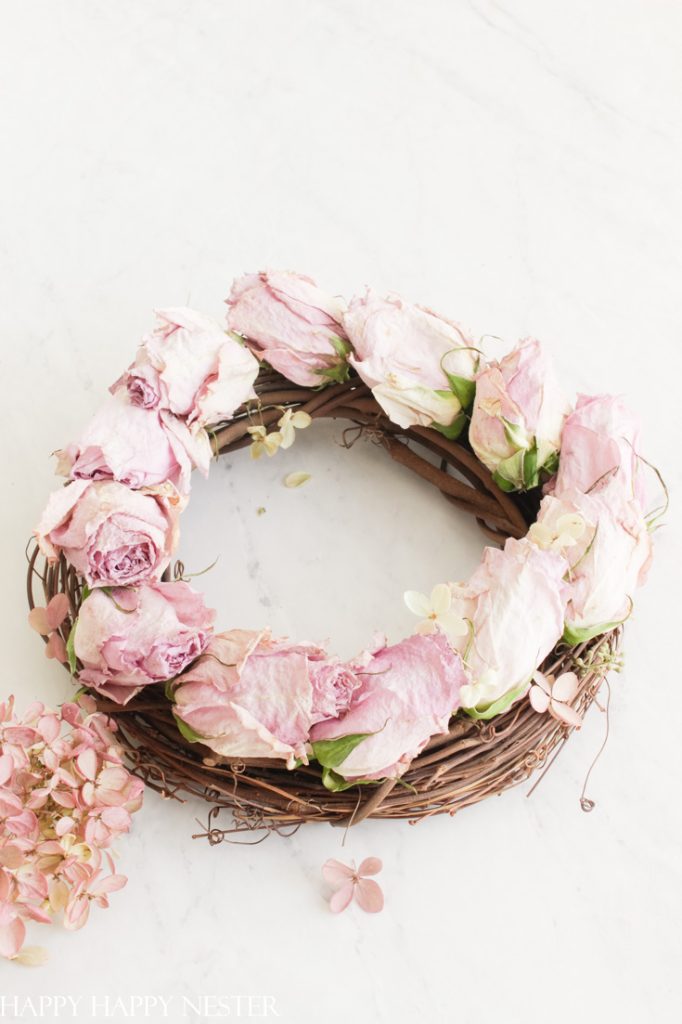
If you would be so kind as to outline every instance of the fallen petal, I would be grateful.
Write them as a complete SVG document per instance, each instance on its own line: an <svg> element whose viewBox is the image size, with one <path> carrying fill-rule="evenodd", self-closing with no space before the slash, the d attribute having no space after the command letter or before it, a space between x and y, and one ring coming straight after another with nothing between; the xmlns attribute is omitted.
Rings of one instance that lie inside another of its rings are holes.
<svg viewBox="0 0 682 1024"><path fill-rule="evenodd" d="M326 861L322 868L322 873L325 880L329 885L336 889L344 885L354 877L355 873L354 869L333 858Z"/></svg>
<svg viewBox="0 0 682 1024"><path fill-rule="evenodd" d="M357 874L361 876L374 875L379 873L383 867L381 859L374 857L370 857L364 859L360 864Z"/></svg>
<svg viewBox="0 0 682 1024"><path fill-rule="evenodd" d="M381 911L384 906L384 898L382 890L378 883L372 879L361 878L356 885L356 900L361 909L369 913L376 913Z"/></svg>
<svg viewBox="0 0 682 1024"><path fill-rule="evenodd" d="M287 475L284 479L284 485L289 488L296 488L301 486L311 478L309 473L301 472L294 472Z"/></svg>
<svg viewBox="0 0 682 1024"><path fill-rule="evenodd" d="M348 881L344 886L336 891L332 896L329 902L330 910L334 913L339 913L346 909L352 899L355 887L354 881Z"/></svg>
<svg viewBox="0 0 682 1024"><path fill-rule="evenodd" d="M48 961L49 957L48 951L44 947L36 946L27 946L14 958L16 963L26 966L34 967L37 966L42 966Z"/></svg>

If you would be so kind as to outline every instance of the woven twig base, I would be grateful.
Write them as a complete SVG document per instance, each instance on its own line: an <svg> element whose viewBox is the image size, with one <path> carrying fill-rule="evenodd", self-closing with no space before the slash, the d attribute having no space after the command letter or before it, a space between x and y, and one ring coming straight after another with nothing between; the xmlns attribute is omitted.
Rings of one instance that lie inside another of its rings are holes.
<svg viewBox="0 0 682 1024"><path fill-rule="evenodd" d="M452 720L448 734L433 738L400 780L333 793L324 788L316 764L289 771L278 762L221 759L205 746L186 742L177 729L162 685L148 687L123 708L95 695L101 709L115 716L132 769L161 795L181 800L194 795L211 805L204 834L215 843L234 832L263 829L281 830L314 820L353 825L367 817L418 820L437 813L451 813L527 779L535 769L548 764L552 752L569 737L570 729L546 714L536 714L525 697L491 722L478 722L461 713ZM258 378L259 400L214 435L216 453L224 454L251 443L246 427L256 423L273 424L281 415L281 406L306 409L313 418L330 417L346 420L374 438L396 460L434 484L452 503L474 515L488 537L497 543L525 534L536 513L538 496L513 497L501 492L469 449L427 428L400 429L387 420L366 387L355 380L318 390L296 387L270 371ZM574 706L583 713L593 701L605 677L617 660L623 630L619 628L574 649L560 643L541 668L549 674L573 669L579 675L580 687ZM72 615L61 628L65 640L81 603L82 581L64 559L50 566L34 551L29 560L28 605L42 604L61 591L69 595ZM223 808L233 811L234 825L220 829L215 819Z"/></svg>

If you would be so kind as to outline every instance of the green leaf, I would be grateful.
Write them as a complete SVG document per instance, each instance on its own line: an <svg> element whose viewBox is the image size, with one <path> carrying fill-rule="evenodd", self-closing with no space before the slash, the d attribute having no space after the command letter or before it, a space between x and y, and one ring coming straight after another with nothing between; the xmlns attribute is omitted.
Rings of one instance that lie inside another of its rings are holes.
<svg viewBox="0 0 682 1024"><path fill-rule="evenodd" d="M460 413L450 425L445 425L434 422L430 425L436 430L450 440L455 440L459 437L467 422L467 418L464 413Z"/></svg>
<svg viewBox="0 0 682 1024"><path fill-rule="evenodd" d="M76 619L70 631L66 644L66 652L70 671L72 675L75 675L77 666L77 660L75 650L75 635L78 622L78 619Z"/></svg>
<svg viewBox="0 0 682 1024"><path fill-rule="evenodd" d="M451 388L463 409L467 409L473 402L475 396L476 386L475 381L453 374L445 372Z"/></svg>
<svg viewBox="0 0 682 1024"><path fill-rule="evenodd" d="M465 713L475 720L488 720L502 713L517 699L523 695L527 688L527 682L526 682L504 694L486 708L482 709L464 709Z"/></svg>
<svg viewBox="0 0 682 1024"><path fill-rule="evenodd" d="M338 768L361 742L374 733L362 733L360 734L351 734L330 740L323 740L312 743L313 756L323 767L333 769Z"/></svg>
<svg viewBox="0 0 682 1024"><path fill-rule="evenodd" d="M199 742L204 743L205 739L197 733L174 712L174 716L177 728L183 737L191 743Z"/></svg>
<svg viewBox="0 0 682 1024"><path fill-rule="evenodd" d="M322 781L325 788L332 792L341 792L351 788L354 786L378 784L384 780L364 780L360 779L349 781L345 780L332 769L327 767L323 767L322 774Z"/></svg>
<svg viewBox="0 0 682 1024"><path fill-rule="evenodd" d="M164 688L164 693L166 698L171 702L175 701L174 693L175 687L175 679L170 679L165 681Z"/></svg>
<svg viewBox="0 0 682 1024"><path fill-rule="evenodd" d="M84 583L82 587L81 594L81 604L89 597L92 592L91 588L86 584Z"/></svg>

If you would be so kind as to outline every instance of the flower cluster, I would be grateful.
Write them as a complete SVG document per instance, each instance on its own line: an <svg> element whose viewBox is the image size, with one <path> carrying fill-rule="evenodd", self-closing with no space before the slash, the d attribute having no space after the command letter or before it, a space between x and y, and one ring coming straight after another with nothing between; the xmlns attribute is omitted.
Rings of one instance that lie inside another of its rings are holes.
<svg viewBox="0 0 682 1024"><path fill-rule="evenodd" d="M108 907L108 895L124 887L127 878L115 870L111 844L130 829L131 814L141 807L143 783L123 768L112 722L96 710L93 699L82 695L77 702L69 702L54 712L36 701L20 718L15 714L13 698L0 704L0 956L30 960L29 950L22 951L26 934L26 920L49 924L60 914L67 929L78 929L86 923L91 904Z"/></svg>
<svg viewBox="0 0 682 1024"><path fill-rule="evenodd" d="M40 548L51 561L63 555L91 589L65 646L56 607L34 616L34 625L49 636L49 653L78 665L81 683L122 704L146 686L164 683L181 733L225 758L278 758L291 768L315 758L330 789L401 775L433 735L447 731L451 717L460 709L475 718L490 719L527 694L537 712L548 711L568 726L576 725L574 678L547 679L537 671L559 640L575 645L613 628L630 614L635 588L645 580L651 553L636 417L614 396L580 396L574 406L563 394L539 341L525 339L498 361L489 360L463 327L423 306L369 290L345 304L300 274L269 271L243 276L232 285L225 327L187 308L159 312L157 326L142 341L135 361L112 387L112 394L77 442L59 452L59 469L70 481L51 497L36 532ZM312 418L297 402L298 388L320 388L332 383L367 387L396 432L436 430L451 440L462 434L488 473L488 485L507 492L534 491L542 499L537 520L523 540L509 540L501 551L490 547L468 581L438 584L429 597L408 590L404 599L420 620L415 635L391 646L382 641L345 664L315 646L237 629L213 635L213 614L188 584L160 582L178 544L178 521L188 499L192 467L207 473L212 453L209 433L238 414L245 422L254 459L289 447ZM262 363L266 380L274 369L291 381L293 398L280 405L262 405L253 388Z"/></svg>

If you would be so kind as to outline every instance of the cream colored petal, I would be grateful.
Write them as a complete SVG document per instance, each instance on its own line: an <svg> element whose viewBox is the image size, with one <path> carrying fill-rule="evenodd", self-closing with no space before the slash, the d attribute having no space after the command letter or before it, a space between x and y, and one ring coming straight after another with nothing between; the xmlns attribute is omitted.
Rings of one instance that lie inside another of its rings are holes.
<svg viewBox="0 0 682 1024"><path fill-rule="evenodd" d="M280 448L287 449L294 443L295 437L295 433L293 425L289 422L282 424L280 420L280 427L279 436L281 437Z"/></svg>
<svg viewBox="0 0 682 1024"><path fill-rule="evenodd" d="M438 584L432 589L430 597L431 610L439 617L450 609L452 601L452 596L450 588L447 584Z"/></svg>
<svg viewBox="0 0 682 1024"><path fill-rule="evenodd" d="M292 425L297 429L303 429L309 426L312 422L311 416L303 410L299 410L292 414L291 421Z"/></svg>
<svg viewBox="0 0 682 1024"><path fill-rule="evenodd" d="M274 432L265 437L263 444L268 456L273 456L282 443L282 439L280 433Z"/></svg>
<svg viewBox="0 0 682 1024"><path fill-rule="evenodd" d="M455 638L467 635L468 631L468 626L464 619L453 611L449 611L441 615L439 615L437 619L438 624L446 634L449 637Z"/></svg>
<svg viewBox="0 0 682 1024"><path fill-rule="evenodd" d="M417 626L415 632L421 635L431 635L437 631L437 625L435 620L431 618L427 618L422 620Z"/></svg>
<svg viewBox="0 0 682 1024"><path fill-rule="evenodd" d="M551 530L546 524L537 522L530 527L528 534L529 539L540 548L546 548L551 546L554 536Z"/></svg>
<svg viewBox="0 0 682 1024"><path fill-rule="evenodd" d="M298 488L310 479L310 474L303 472L294 472L287 475L284 479L284 485L289 488Z"/></svg>
<svg viewBox="0 0 682 1024"><path fill-rule="evenodd" d="M419 617L426 618L431 614L431 605L428 598L422 593L414 591L406 591L404 594L404 601L406 605L411 612Z"/></svg>
<svg viewBox="0 0 682 1024"><path fill-rule="evenodd" d="M586 526L583 516L578 513L566 513L557 518L557 530L560 535L566 535L576 540L581 537L585 530Z"/></svg>

